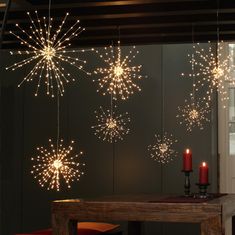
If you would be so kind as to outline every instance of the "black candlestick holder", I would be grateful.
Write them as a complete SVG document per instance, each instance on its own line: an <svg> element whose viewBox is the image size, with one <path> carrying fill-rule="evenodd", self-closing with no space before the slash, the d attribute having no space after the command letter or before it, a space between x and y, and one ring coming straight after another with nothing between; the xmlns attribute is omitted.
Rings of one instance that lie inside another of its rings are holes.
<svg viewBox="0 0 235 235"><path fill-rule="evenodd" d="M209 194L207 192L207 187L211 184L207 183L205 184L197 183L196 186L197 184L199 188L199 192L198 197L201 198L208 198L209 196Z"/></svg>
<svg viewBox="0 0 235 235"><path fill-rule="evenodd" d="M190 181L190 174L192 171L193 170L189 171L182 170L182 173L183 171L185 175L184 188L184 196L187 197L191 196L190 189L191 186Z"/></svg>

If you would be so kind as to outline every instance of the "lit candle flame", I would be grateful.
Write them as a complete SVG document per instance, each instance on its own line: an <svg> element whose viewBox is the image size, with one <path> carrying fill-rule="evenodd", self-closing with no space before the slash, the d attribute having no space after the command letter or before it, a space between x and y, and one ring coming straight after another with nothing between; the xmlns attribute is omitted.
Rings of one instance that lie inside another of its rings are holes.
<svg viewBox="0 0 235 235"><path fill-rule="evenodd" d="M207 165L207 163L206 162L202 162L202 167L206 167Z"/></svg>

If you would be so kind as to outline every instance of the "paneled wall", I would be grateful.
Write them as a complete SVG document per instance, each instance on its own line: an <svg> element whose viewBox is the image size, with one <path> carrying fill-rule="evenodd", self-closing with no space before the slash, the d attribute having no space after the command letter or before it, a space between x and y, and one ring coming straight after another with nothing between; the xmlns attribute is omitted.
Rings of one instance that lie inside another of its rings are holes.
<svg viewBox="0 0 235 235"><path fill-rule="evenodd" d="M184 177L181 172L182 164L182 151L187 147L192 148L194 171L192 175L192 191L198 190L194 184L198 179L198 165L203 160L209 161L210 173L211 191L217 191L217 159L216 132L217 128L216 115L216 110L212 111L213 122L206 125L204 131L195 130L191 133L186 132L185 128L176 122L177 106L181 105L188 96L192 86L192 80L180 78L182 72L191 72L187 54L192 50L192 45L188 45L154 45L138 46L140 53L135 60L137 64L143 64L143 74L149 76L139 82L143 92L136 93L127 101L121 101L116 103L120 112L128 111L131 117L130 134L121 141L115 144L109 144L98 139L93 133L91 126L95 124L94 110L98 109L100 105L109 109L110 97L101 95L96 92L97 84L92 82L93 77L74 71L77 82L67 85L65 95L60 100L61 135L66 143L72 139L76 141L75 150L84 150L85 173L80 182L72 184L72 189L63 189L59 192L48 191L40 187L30 173L32 166L31 157L37 155L36 146L47 146L49 137L55 140L56 134L56 99L53 100L41 93L36 99L33 94L37 85L28 83L21 89L16 88L18 83L28 71L28 67L16 72L8 72L3 68L18 59L10 57L7 51L0 51L1 103L1 156L0 167L1 179L0 183L1 195L1 234L12 235L17 232L26 232L43 228L50 226L50 203L56 199L90 197L110 194L149 193L173 193L182 194ZM178 140L176 148L178 156L175 160L167 165L161 166L151 159L146 147L153 142L155 133L161 133L161 102L162 94L161 77L165 81L165 108L164 119L166 131L173 134ZM146 223L145 234L160 234L164 235L173 234L197 234L198 226L175 224L166 225L162 224ZM88 64L87 70L92 70L101 63L97 55L88 52L86 56ZM123 48L124 52L129 48Z"/></svg>

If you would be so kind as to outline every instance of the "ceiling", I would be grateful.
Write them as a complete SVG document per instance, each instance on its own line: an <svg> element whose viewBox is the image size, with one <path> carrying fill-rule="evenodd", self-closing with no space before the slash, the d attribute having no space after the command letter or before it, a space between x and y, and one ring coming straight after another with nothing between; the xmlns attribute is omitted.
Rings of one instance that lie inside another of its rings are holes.
<svg viewBox="0 0 235 235"><path fill-rule="evenodd" d="M231 0L221 0L220 2L215 0L121 0L123 1L111 0L52 0L52 6L51 15L58 24L62 19L66 12L70 12L65 28L73 24L79 18L82 26L87 29L80 36L72 41L73 45L78 46L86 46L109 45L112 41L116 42L119 37L119 30L122 44L145 44L168 43L183 43L192 42L192 30L194 33L194 40L202 42L217 40L217 30L219 27L219 37L225 41L235 40L235 1ZM12 4L8 16L3 38L3 48L17 48L21 47L19 42L9 31L21 33L15 26L17 22L23 29L28 29L30 24L26 11L31 11L38 10L39 16L48 16L48 0L12 0ZM4 16L5 6L0 9L1 26L3 21Z"/></svg>

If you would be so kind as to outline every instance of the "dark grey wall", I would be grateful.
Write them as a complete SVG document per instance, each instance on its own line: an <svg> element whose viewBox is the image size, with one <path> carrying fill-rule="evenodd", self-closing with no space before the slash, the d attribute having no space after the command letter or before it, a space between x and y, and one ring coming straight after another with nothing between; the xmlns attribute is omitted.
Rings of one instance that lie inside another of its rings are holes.
<svg viewBox="0 0 235 235"><path fill-rule="evenodd" d="M143 92L137 93L125 102L118 102L120 112L129 111L131 118L131 132L123 141L113 145L101 141L94 136L91 127L95 122L94 111L101 105L108 107L110 99L96 93L97 84L92 82L92 78L81 75L77 82L66 87L66 94L61 100L61 135L65 141L75 140L77 148L84 150L85 154L84 160L86 164L85 173L80 182L74 184L71 190L63 189L59 192L48 191L39 186L30 173L32 165L30 158L35 155L37 146L47 146L49 137L55 139L56 133L56 101L41 94L37 99L33 96L35 84L28 84L19 90L16 85L29 70L25 68L14 73L5 71L4 66L14 63L14 58L9 56L8 51L1 51L0 56L1 92L2 145L0 166L1 212L1 234L11 235L17 232L25 232L40 229L50 226L50 205L52 200L68 198L91 197L110 194L135 193L183 193L182 152L187 146L193 150L193 159L194 171L192 175L192 190L197 191L195 184L198 178L198 165L203 160L208 161L211 169L210 174L211 190L215 191L217 186L216 171L216 118L213 123L207 124L204 131L195 130L191 133L187 133L184 127L179 125L175 117L177 113L177 106L182 104L189 93L192 85L192 81L180 78L180 73L190 71L187 54L191 51L192 45L151 45L147 46L138 46L140 53L135 62L143 65L143 73L149 77L139 82ZM177 145L178 157L171 163L162 167L162 175L160 165L149 157L147 146L154 141L154 133L161 133L161 75L165 82L165 129L173 134L179 141ZM146 234L176 234L197 234L199 228L195 225L163 224L146 223L145 228ZM87 59L90 70L100 63L96 55L88 54ZM74 75L80 75L76 70Z"/></svg>

